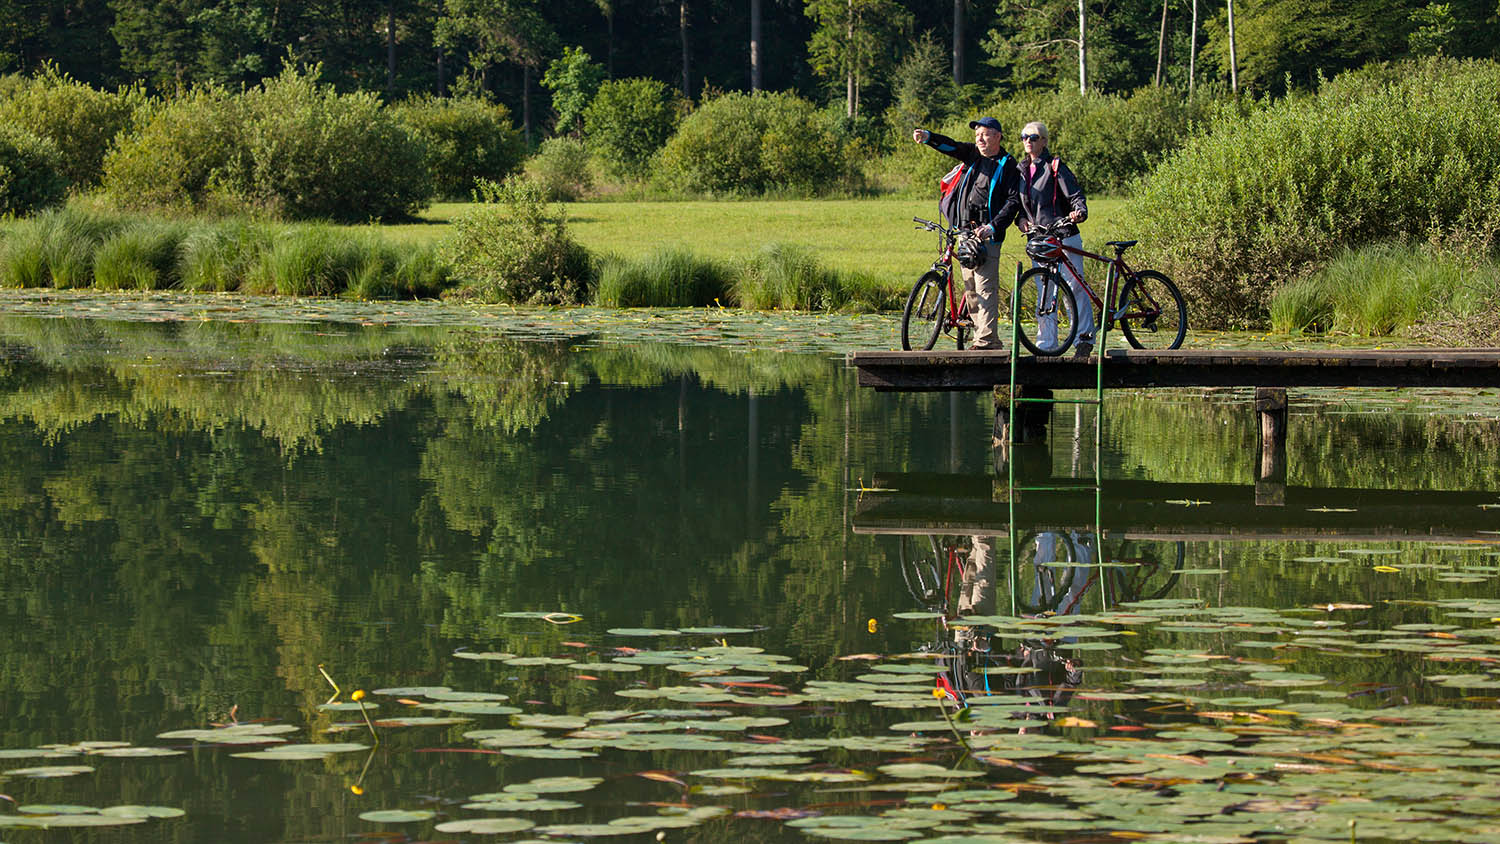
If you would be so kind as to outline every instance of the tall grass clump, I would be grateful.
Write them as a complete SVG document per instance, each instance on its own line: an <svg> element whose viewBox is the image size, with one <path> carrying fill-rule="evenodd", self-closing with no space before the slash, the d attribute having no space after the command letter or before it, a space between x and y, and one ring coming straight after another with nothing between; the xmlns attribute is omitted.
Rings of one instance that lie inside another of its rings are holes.
<svg viewBox="0 0 1500 844"><path fill-rule="evenodd" d="M811 310L877 310L891 305L890 296L875 279L831 269L821 265L812 250L802 246L784 243L771 243L749 261L734 282L733 295L735 302L744 307L756 309Z"/></svg>
<svg viewBox="0 0 1500 844"><path fill-rule="evenodd" d="M568 233L562 208L546 203L537 184L513 176L500 183L478 180L475 207L459 216L453 223L453 235L441 245L440 253L452 268L456 285L454 294L484 301L523 304L580 304L589 301L591 275L588 254Z"/></svg>
<svg viewBox="0 0 1500 844"><path fill-rule="evenodd" d="M0 255L0 285L18 287L79 288L93 286L95 254L101 244L125 227L125 222L112 217L62 207L45 211L26 219L13 221L8 225Z"/></svg>
<svg viewBox="0 0 1500 844"><path fill-rule="evenodd" d="M360 237L351 237L348 232L329 225L286 226L273 236L270 245L250 272L245 292L297 296L334 296L350 288L365 266L367 251Z"/></svg>
<svg viewBox="0 0 1500 844"><path fill-rule="evenodd" d="M608 260L601 262L595 299L596 304L613 307L647 307L704 306L724 301L731 286L727 270L720 264L678 248L664 248L636 260Z"/></svg>
<svg viewBox="0 0 1500 844"><path fill-rule="evenodd" d="M1378 68L1327 82L1315 96L1287 100L1240 118L1220 117L1210 133L1196 137L1140 182L1125 210L1132 236L1144 241L1139 264L1153 264L1174 277L1192 301L1197 324L1210 327L1260 324L1266 319L1274 293L1289 282L1328 264L1344 248L1389 241L1458 245L1483 253L1494 247L1500 228L1500 63L1436 58L1406 63L1397 74Z"/></svg>
<svg viewBox="0 0 1500 844"><path fill-rule="evenodd" d="M182 288L193 292L224 292L247 289L251 271L270 248L273 235L270 227L242 219L229 219L212 224L194 227L183 240L179 250L179 274Z"/></svg>
<svg viewBox="0 0 1500 844"><path fill-rule="evenodd" d="M1270 310L1272 329L1288 333L1331 331L1372 336L1387 335L1414 324L1427 315L1445 310L1464 284L1465 262L1456 256L1439 254L1398 244L1388 243L1341 251L1327 266L1282 288L1271 301Z"/></svg>
<svg viewBox="0 0 1500 844"><path fill-rule="evenodd" d="M155 290L181 287L179 250L191 227L184 222L144 220L127 225L102 242L94 254L94 288L104 290Z"/></svg>

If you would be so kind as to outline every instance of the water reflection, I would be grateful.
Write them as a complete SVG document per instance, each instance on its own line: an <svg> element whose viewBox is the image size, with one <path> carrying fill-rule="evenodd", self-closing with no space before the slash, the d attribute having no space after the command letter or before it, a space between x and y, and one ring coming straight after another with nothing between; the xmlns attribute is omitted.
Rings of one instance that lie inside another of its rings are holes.
<svg viewBox="0 0 1500 844"><path fill-rule="evenodd" d="M1087 816L1101 836L1143 828L1168 838L1206 803L1121 819L1107 813L1135 797L1154 805L1210 770L1197 802L1276 788L1275 801L1311 788L1273 729L1339 754L1385 754L1333 727L1413 702L1424 731L1436 712L1470 731L1495 712L1492 627L1496 604L1497 428L1492 418L1367 413L1328 425L1294 418L1286 504L1257 508L1242 455L1255 434L1231 403L1122 395L1104 432L1104 496L1014 494L989 467L989 396L891 396L858 390L836 360L815 355L521 341L480 331L320 326L141 325L0 318L0 622L1 750L67 753L96 770L57 780L14 774L39 760L0 757L1 790L25 804L158 803L188 810L177 828L154 822L119 840L347 840L395 833L359 819L369 809L430 809L470 817L469 798L556 777L608 778L571 808L536 809L538 827L691 810L723 817L683 839L803 840L784 820L800 813L878 815L970 776L990 797ZM320 707L330 693L320 663L346 688L369 689L383 732L379 749L295 763L240 758L229 745L157 737L235 720L291 727L291 742L364 741L364 722ZM948 678L1005 753L969 756L937 718L929 661L912 656L920 644L963 667ZM41 745L111 739L191 754L124 760ZM1092 473L1088 449L1031 452L1042 477ZM1035 817L973 810L1014 837L1049 838ZM503 694L529 725L442 695ZM1217 752L1169 734L1224 718ZM956 771L910 783L902 761ZM1109 744L1118 726L1154 743ZM526 614L556 611L582 617L565 625ZM1134 766L1128 776L1082 769L1103 763ZM915 622L899 616L918 607L938 614ZM1046 759L1030 770L995 760ZM1059 446L1075 431L1060 413Z"/></svg>

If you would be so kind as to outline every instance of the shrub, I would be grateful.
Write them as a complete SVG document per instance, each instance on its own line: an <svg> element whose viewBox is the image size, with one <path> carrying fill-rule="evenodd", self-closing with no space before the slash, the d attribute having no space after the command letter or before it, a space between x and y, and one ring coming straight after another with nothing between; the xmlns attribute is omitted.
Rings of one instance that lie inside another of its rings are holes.
<svg viewBox="0 0 1500 844"><path fill-rule="evenodd" d="M1178 280L1206 327L1253 324L1265 318L1272 295L1285 283L1328 262L1340 248L1393 240L1460 240L1486 250L1500 230L1500 63L1436 59L1410 63L1401 74L1375 81L1357 75L1325 85L1316 96L1286 101L1239 119L1220 117L1213 130L1167 158L1139 187L1125 211L1146 247L1139 264L1155 263Z"/></svg>
<svg viewBox="0 0 1500 844"><path fill-rule="evenodd" d="M141 221L125 227L102 242L94 254L94 288L109 290L153 290L180 287L178 252L189 228L187 224L175 222Z"/></svg>
<svg viewBox="0 0 1500 844"><path fill-rule="evenodd" d="M61 201L65 195L68 182L62 172L62 157L53 141L39 137L16 126L0 123L0 216L28 214Z"/></svg>
<svg viewBox="0 0 1500 844"><path fill-rule="evenodd" d="M115 206L130 209L166 208L184 210L223 210L245 202L245 185L234 181L250 168L243 158L244 109L242 101L217 86L198 87L175 99L154 102L144 110L136 128L122 136L104 160L103 188Z"/></svg>
<svg viewBox="0 0 1500 844"><path fill-rule="evenodd" d="M488 301L545 304L574 304L588 301L588 253L569 237L561 210L547 206L537 185L513 176L501 183L479 180L476 198L482 204L458 217L453 224L454 234L440 250L460 282L458 294Z"/></svg>
<svg viewBox="0 0 1500 844"><path fill-rule="evenodd" d="M611 174L618 177L641 178L648 174L651 157L671 136L683 106L676 94L662 82L651 79L624 79L603 82L584 112L585 138Z"/></svg>
<svg viewBox="0 0 1500 844"><path fill-rule="evenodd" d="M552 103L557 116L555 128L558 134L576 134L582 127L584 111L606 76L606 68L592 61L582 47L565 47L561 56L550 63L541 80L541 85L552 92Z"/></svg>
<svg viewBox="0 0 1500 844"><path fill-rule="evenodd" d="M667 247L636 261L604 261L600 269L595 304L613 307L635 307L706 306L724 298L729 288L726 268L712 261L700 258L685 250Z"/></svg>
<svg viewBox="0 0 1500 844"><path fill-rule="evenodd" d="M437 196L450 199L468 197L477 179L499 180L516 171L521 165L525 155L525 145L520 133L513 127L509 110L502 104L494 104L476 96L441 99L423 96L410 99L392 108L393 112L403 124L422 135L426 142L429 168Z"/></svg>
<svg viewBox="0 0 1500 844"><path fill-rule="evenodd" d="M377 95L366 92L343 95L318 80L319 67L304 73L290 67L243 96L246 122L243 138L247 171L236 175L238 184L256 205L293 219L323 218L340 221L366 221L406 217L426 206L433 192L423 139L382 108Z"/></svg>
<svg viewBox="0 0 1500 844"><path fill-rule="evenodd" d="M846 181L852 170L833 117L791 93L732 93L713 99L688 116L662 150L656 165L657 181L666 188L695 193L741 195L777 191L822 192Z"/></svg>
<svg viewBox="0 0 1500 844"><path fill-rule="evenodd" d="M0 125L14 125L54 142L61 156L61 172L71 186L85 188L98 184L105 154L116 135L130 126L134 112L145 100L139 89L126 89L113 93L100 91L73 79L49 63L36 76L16 83L0 101Z"/></svg>
<svg viewBox="0 0 1500 844"><path fill-rule="evenodd" d="M527 163L525 169L526 178L537 185L545 199L549 201L577 201L592 191L594 184L590 155L584 143L574 138L556 137L544 141L537 153Z"/></svg>

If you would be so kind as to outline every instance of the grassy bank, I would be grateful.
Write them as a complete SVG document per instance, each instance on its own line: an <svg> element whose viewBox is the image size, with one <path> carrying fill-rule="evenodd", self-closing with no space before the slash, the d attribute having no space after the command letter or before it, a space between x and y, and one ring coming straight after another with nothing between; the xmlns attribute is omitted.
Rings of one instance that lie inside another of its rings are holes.
<svg viewBox="0 0 1500 844"><path fill-rule="evenodd" d="M774 243L807 248L822 266L835 271L868 274L884 279L904 292L935 256L936 236L912 229L911 217L935 218L936 201L890 198L851 200L806 200L723 202L598 202L565 204L570 234L593 254L637 260L667 248L680 249L709 260L731 264L747 262ZM435 242L446 236L451 221L469 206L464 203L435 204L414 224L384 226L381 230L393 239L416 243ZM1118 217L1122 199L1092 199L1090 221L1083 226L1086 242L1100 242L1114 236L1130 237L1128 225ZM1021 260L1023 240L1013 229L1002 250L1003 260Z"/></svg>

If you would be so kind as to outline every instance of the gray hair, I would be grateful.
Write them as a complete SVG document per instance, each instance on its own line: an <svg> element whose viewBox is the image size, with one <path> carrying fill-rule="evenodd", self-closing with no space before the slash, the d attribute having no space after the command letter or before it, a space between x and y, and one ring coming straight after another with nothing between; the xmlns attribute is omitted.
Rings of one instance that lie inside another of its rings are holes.
<svg viewBox="0 0 1500 844"><path fill-rule="evenodd" d="M1039 134L1045 139L1049 139L1050 135L1045 123L1038 121L1033 121L1026 124L1022 131L1023 134Z"/></svg>

